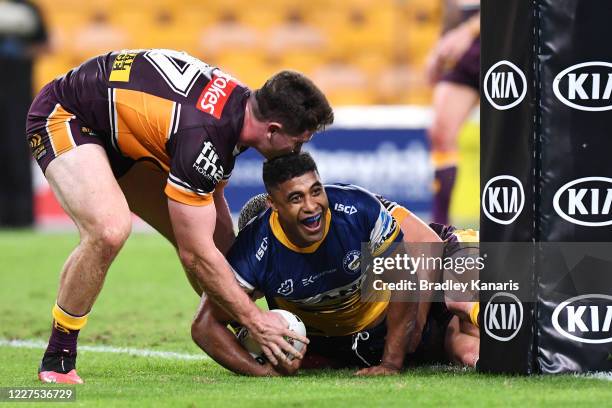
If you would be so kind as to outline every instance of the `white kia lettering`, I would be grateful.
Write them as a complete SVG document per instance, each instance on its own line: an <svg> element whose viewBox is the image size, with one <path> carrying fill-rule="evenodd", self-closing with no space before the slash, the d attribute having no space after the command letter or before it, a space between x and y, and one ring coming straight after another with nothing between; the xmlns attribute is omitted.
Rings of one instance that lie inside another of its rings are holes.
<svg viewBox="0 0 612 408"><path fill-rule="evenodd" d="M556 331L568 339L584 343L597 344L608 343L612 342L612 296L600 294L588 294L571 298L563 302L556 307L552 316L552 324Z"/></svg>
<svg viewBox="0 0 612 408"><path fill-rule="evenodd" d="M558 215L564 219L574 224L593 227L612 225L612 178L600 177L586 177L571 181L562 186L555 194L553 198L553 206Z"/></svg>
<svg viewBox="0 0 612 408"><path fill-rule="evenodd" d="M482 207L486 217L499 224L509 225L519 216L523 209L525 200L524 191L521 182L515 177L507 175L500 175L489 180L485 186L482 196Z"/></svg>
<svg viewBox="0 0 612 408"><path fill-rule="evenodd" d="M484 325L485 331L490 337L499 341L508 341L514 338L520 330L523 320L523 306L519 299L513 294L506 292L498 292L491 297L484 310Z"/></svg>
<svg viewBox="0 0 612 408"><path fill-rule="evenodd" d="M612 63L597 61L592 61L573 65L560 72L555 78L553 82L553 90L556 97L564 104L575 109L586 111L604 111L612 109Z"/></svg>
<svg viewBox="0 0 612 408"><path fill-rule="evenodd" d="M502 110L510 109L518 105L524 99L527 89L527 81L525 75L516 65L511 62L506 60L502 60L490 67L485 76L483 86L485 95L487 100L495 109Z"/></svg>

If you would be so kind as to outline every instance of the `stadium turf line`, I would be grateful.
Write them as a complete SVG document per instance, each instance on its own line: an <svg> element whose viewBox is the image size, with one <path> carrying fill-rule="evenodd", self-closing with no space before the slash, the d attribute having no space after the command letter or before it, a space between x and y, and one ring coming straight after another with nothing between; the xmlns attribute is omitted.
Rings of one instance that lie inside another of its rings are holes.
<svg viewBox="0 0 612 408"><path fill-rule="evenodd" d="M197 361L135 356L80 350L78 369L86 384L77 388L77 406L141 406L204 407L227 406L284 407L377 406L393 407L450 405L455 406L606 406L612 398L612 387L609 381L569 376L526 377L492 376L443 367L411 370L397 377L377 378L354 378L350 370L305 372L294 378L248 378L236 376L209 360ZM173 249L161 238L155 235L137 234L133 235L109 272L105 287L96 304L89 323L80 336L81 344L145 349L193 354L200 352L190 339L189 326L198 301L182 272ZM78 238L71 234L40 234L32 232L0 232L0 292L0 338L46 341L49 333L50 312L56 293L59 269ZM36 371L42 350L0 346L0 386L37 386ZM37 404L49 407L49 403Z"/></svg>

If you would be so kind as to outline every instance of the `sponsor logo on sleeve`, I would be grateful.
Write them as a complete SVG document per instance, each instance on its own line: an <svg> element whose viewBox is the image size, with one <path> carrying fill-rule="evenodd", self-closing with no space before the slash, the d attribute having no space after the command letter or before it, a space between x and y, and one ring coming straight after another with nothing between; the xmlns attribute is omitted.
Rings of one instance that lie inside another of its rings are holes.
<svg viewBox="0 0 612 408"><path fill-rule="evenodd" d="M527 82L524 73L514 64L506 60L502 60L491 66L487 72L484 79L484 92L487 100L495 109L502 110L510 109L520 104L526 95L527 87Z"/></svg>
<svg viewBox="0 0 612 408"><path fill-rule="evenodd" d="M499 224L506 225L510 224L516 220L522 211L525 201L525 196L523 187L519 179L513 176L507 175L502 175L491 178L484 187L482 197L482 208L485 216L494 222Z"/></svg>
<svg viewBox="0 0 612 408"><path fill-rule="evenodd" d="M108 81L123 82L129 82L132 65L135 59L138 54L137 52L131 52L123 51L116 56L112 66L111 73Z"/></svg>
<svg viewBox="0 0 612 408"><path fill-rule="evenodd" d="M29 143L33 157L38 160L46 154L46 149L43 142L40 134L34 134L29 137Z"/></svg>
<svg viewBox="0 0 612 408"><path fill-rule="evenodd" d="M488 336L499 341L510 341L519 333L523 320L523 306L519 299L513 294L506 292L498 292L491 297L484 310L484 328Z"/></svg>
<svg viewBox="0 0 612 408"><path fill-rule="evenodd" d="M563 302L556 307L552 316L552 324L556 331L563 336L571 340L583 343L595 344L612 343L612 296L600 294L588 294L571 298Z"/></svg>
<svg viewBox="0 0 612 408"><path fill-rule="evenodd" d="M230 76L217 70L201 93L197 103L197 109L198 109L211 115L218 119L221 118L224 107L232 92L238 83Z"/></svg>
<svg viewBox="0 0 612 408"><path fill-rule="evenodd" d="M556 97L565 105L578 110L587 111L604 111L612 109L612 63L596 61L592 61L573 65L560 72L555 78L553 82L553 90Z"/></svg>
<svg viewBox="0 0 612 408"><path fill-rule="evenodd" d="M553 200L553 207L559 216L571 223L583 226L594 227L608 226L612 224L612 216L611 212L612 202L612 178L600 177L586 177L571 181L562 186L555 194Z"/></svg>
<svg viewBox="0 0 612 408"><path fill-rule="evenodd" d="M223 177L224 171L221 161L212 143L208 141L204 143L202 150L194 162L193 167L196 171L208 179L213 180L217 183L221 181Z"/></svg>
<svg viewBox="0 0 612 408"><path fill-rule="evenodd" d="M395 220L381 205L382 212L380 210L379 216L370 235L369 249L371 253L377 256L379 255L387 249L391 240L395 238L399 228Z"/></svg>

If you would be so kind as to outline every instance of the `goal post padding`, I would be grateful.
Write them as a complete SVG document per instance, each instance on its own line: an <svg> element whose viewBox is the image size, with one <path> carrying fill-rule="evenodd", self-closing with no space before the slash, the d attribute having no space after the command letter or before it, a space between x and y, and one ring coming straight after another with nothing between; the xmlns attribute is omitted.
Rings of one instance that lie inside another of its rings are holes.
<svg viewBox="0 0 612 408"><path fill-rule="evenodd" d="M507 0L483 0L481 20L481 237L483 251L497 243L524 243L505 245L506 254L496 247L497 260L520 254L521 260L513 260L512 271L491 261L481 275L484 282L504 282L514 275L522 287L518 302L511 296L490 292L481 292L481 345L479 367L481 371L525 374L600 371L612 371L612 243L612 68L612 48L606 44L612 36L612 8L606 0ZM511 312L522 319L504 319Z"/></svg>

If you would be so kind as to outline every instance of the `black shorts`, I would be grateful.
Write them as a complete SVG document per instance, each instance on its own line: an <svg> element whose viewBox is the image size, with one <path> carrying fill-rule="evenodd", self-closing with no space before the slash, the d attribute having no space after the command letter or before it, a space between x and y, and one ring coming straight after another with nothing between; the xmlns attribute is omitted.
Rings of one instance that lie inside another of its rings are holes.
<svg viewBox="0 0 612 408"><path fill-rule="evenodd" d="M96 144L104 147L112 168L115 177L119 177L127 172L134 162L117 152L110 143L110 137L92 129L75 115L64 108L58 99L53 89L54 82L51 82L45 86L35 98L28 113L26 129L27 138L33 156L44 173L49 163L57 157L83 144Z"/></svg>
<svg viewBox="0 0 612 408"><path fill-rule="evenodd" d="M332 361L336 368L347 367L367 367L380 364L383 356L387 330L386 320L375 327L349 336L336 337L314 336L309 337L308 353L320 355ZM449 312L444 303L433 303L419 344L415 352L407 355L404 361L405 366L426 364L445 363L449 362L444 349L444 341L447 327L453 315Z"/></svg>

